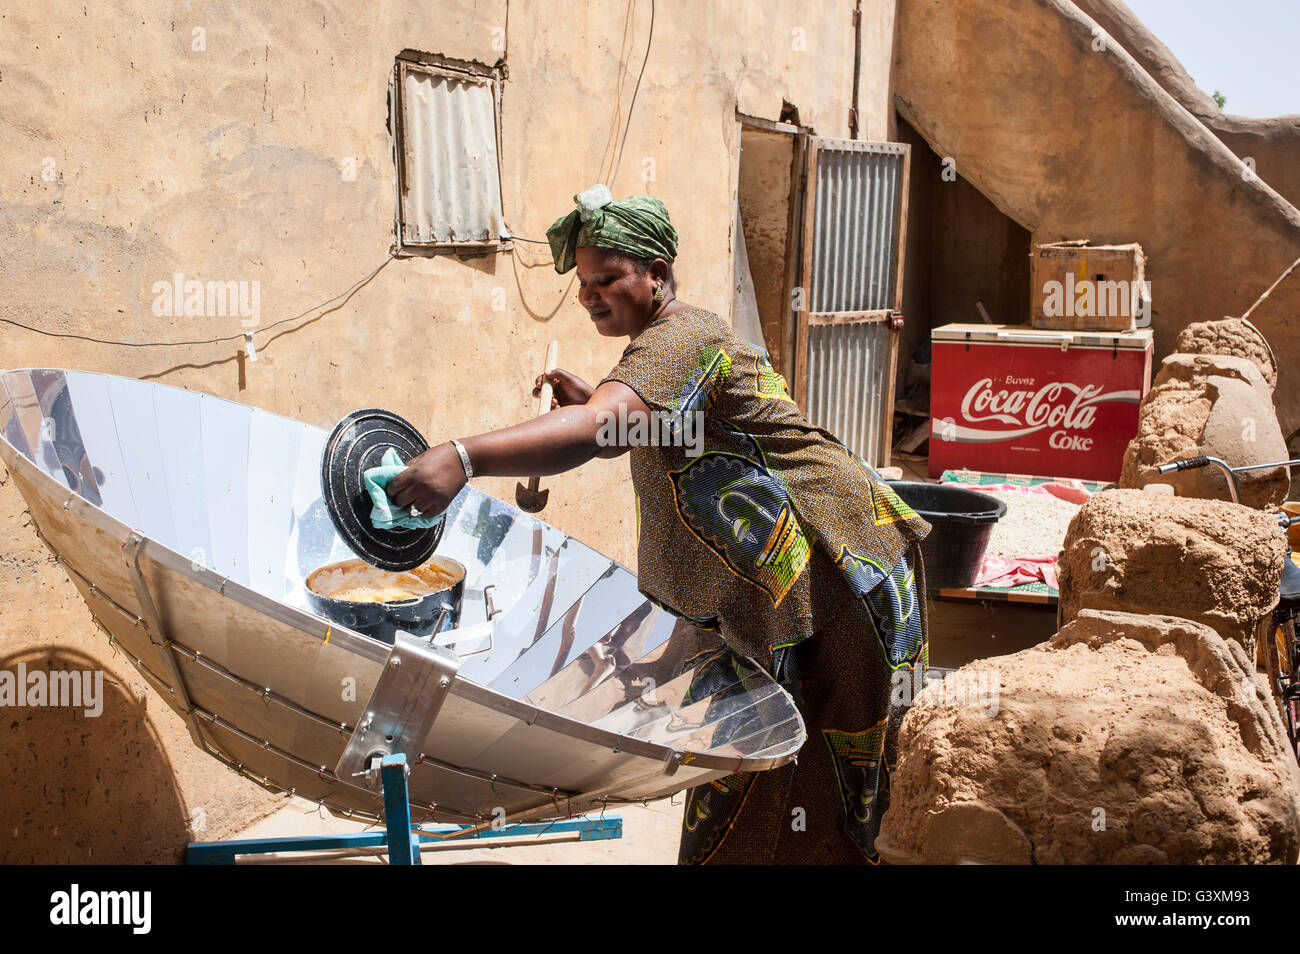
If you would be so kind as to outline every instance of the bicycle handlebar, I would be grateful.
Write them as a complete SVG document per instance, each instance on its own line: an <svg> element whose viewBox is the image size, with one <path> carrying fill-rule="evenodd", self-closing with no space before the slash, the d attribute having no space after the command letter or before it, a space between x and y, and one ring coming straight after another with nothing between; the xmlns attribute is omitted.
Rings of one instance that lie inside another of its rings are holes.
<svg viewBox="0 0 1300 954"><path fill-rule="evenodd" d="M1192 458L1159 465L1158 472L1164 474L1176 470L1180 471L1203 467L1211 464L1216 466L1222 471L1227 482L1231 501L1235 504L1240 504L1240 496L1239 487L1236 476L1232 469L1226 462L1219 458L1206 455L1200 455Z"/></svg>
<svg viewBox="0 0 1300 954"><path fill-rule="evenodd" d="M1213 459L1205 455L1202 455L1192 458L1176 461L1158 466L1159 472L1163 474L1171 472L1175 470L1188 470L1203 467L1211 463Z"/></svg>
<svg viewBox="0 0 1300 954"><path fill-rule="evenodd" d="M1245 465L1233 468L1220 458L1206 455L1200 455L1159 465L1157 469L1160 474L1200 468L1209 465L1215 465L1222 471L1227 482L1231 501L1240 505L1240 489L1237 477L1238 472L1300 465L1300 459L1294 459L1272 463Z"/></svg>

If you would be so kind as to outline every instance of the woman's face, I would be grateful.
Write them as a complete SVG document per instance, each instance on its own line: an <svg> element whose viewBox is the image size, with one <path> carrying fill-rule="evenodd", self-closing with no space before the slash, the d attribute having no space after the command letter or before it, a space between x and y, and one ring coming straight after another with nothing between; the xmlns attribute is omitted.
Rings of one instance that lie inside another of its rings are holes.
<svg viewBox="0 0 1300 954"><path fill-rule="evenodd" d="M598 333L608 337L633 336L641 330L657 307L653 297L656 285L666 277L667 264L657 258L647 273L639 273L631 261L624 257L607 253L595 247L579 247L575 254L579 284L578 301L589 313ZM656 272L662 272L656 279Z"/></svg>

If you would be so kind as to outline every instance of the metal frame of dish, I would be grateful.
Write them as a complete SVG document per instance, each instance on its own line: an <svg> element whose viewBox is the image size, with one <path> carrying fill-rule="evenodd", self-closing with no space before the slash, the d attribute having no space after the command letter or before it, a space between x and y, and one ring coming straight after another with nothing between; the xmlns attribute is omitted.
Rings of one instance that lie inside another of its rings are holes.
<svg viewBox="0 0 1300 954"><path fill-rule="evenodd" d="M209 395L109 375L52 369L0 372L0 454L30 509L35 528L82 595L98 625L184 720L197 747L268 789L291 792L345 817L382 818L380 794L336 770L396 649L313 614L302 593L304 576L318 565L349 555L323 511L318 464L325 431ZM501 823L567 817L664 796L733 773L773 769L792 760L805 738L803 721L791 698L758 665L723 650L717 638L669 615L639 594L632 571L501 501L468 486L447 511L447 530L438 552L468 564L465 629L493 625L492 648L461 657L428 733L404 748L411 760L410 797L415 821L454 824L462 837ZM481 606L484 587L492 585L499 615L490 622Z"/></svg>

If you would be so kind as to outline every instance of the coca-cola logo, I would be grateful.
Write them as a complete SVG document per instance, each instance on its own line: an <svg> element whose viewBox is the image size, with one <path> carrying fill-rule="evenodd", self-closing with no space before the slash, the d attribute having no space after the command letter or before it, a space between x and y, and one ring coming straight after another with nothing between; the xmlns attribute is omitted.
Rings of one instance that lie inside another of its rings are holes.
<svg viewBox="0 0 1300 954"><path fill-rule="evenodd" d="M1100 385L1078 385L1068 382L1052 381L1036 389L993 389L993 378L982 378L967 391L961 405L962 416L973 423L996 421L1012 426L1049 427L1083 430L1092 427L1096 414L1093 399L1098 398L1102 390Z"/></svg>
<svg viewBox="0 0 1300 954"><path fill-rule="evenodd" d="M1141 395L1137 390L1103 391L1101 385L1054 381L1037 386L1034 378L1018 378L1008 375L999 387L995 389L993 377L982 378L969 388L961 403L962 424L948 418L932 420L932 432L938 439L946 441L989 442L1020 438L1049 428L1053 429L1048 446L1062 450L1091 451L1094 439L1066 433L1089 430L1095 423L1098 405L1110 402L1138 402ZM1007 427L973 427L968 424L981 424L993 421Z"/></svg>
<svg viewBox="0 0 1300 954"><path fill-rule="evenodd" d="M1062 430L1057 430L1050 435L1048 443L1050 448L1057 449L1080 451L1091 451L1093 447L1093 439L1080 436L1067 434Z"/></svg>

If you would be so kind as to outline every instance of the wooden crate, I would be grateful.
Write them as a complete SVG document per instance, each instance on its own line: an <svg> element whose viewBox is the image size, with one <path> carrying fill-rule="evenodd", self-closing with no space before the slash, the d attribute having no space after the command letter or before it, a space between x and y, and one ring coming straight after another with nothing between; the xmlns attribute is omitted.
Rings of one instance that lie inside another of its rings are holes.
<svg viewBox="0 0 1300 954"><path fill-rule="evenodd" d="M1141 311L1145 272L1145 258L1139 244L1092 246L1077 242L1036 245L1032 254L1031 326L1042 329L1088 331L1124 331L1140 327L1137 318Z"/></svg>

